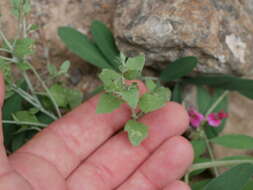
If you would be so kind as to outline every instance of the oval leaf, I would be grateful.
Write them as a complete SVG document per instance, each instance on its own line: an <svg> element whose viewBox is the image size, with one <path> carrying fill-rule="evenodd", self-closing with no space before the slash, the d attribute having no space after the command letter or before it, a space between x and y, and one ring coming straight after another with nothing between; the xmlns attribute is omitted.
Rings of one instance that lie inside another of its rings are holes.
<svg viewBox="0 0 253 190"><path fill-rule="evenodd" d="M101 68L108 68L112 69L112 67L107 61L100 51L93 42L88 39L87 36L81 33L75 29L70 27L60 27L58 31L58 35L59 35L61 39L70 50L71 51L85 60L94 65Z"/></svg>
<svg viewBox="0 0 253 190"><path fill-rule="evenodd" d="M196 57L188 56L189 57L185 57L178 59L175 61L167 65L167 66L163 72L162 72L160 77L162 81L168 82L174 80L175 80L184 76L188 74L193 71L194 68L196 67L197 63L198 62Z"/></svg>
<svg viewBox="0 0 253 190"><path fill-rule="evenodd" d="M253 165L251 164L243 164L236 166L225 172L221 175L208 183L204 189L205 190L242 190L248 182L251 177L252 177L253 173Z"/></svg>
<svg viewBox="0 0 253 190"><path fill-rule="evenodd" d="M116 68L118 68L119 65L117 63L116 58L119 57L119 53L120 54L115 43L115 40L112 33L106 25L99 21L93 21L91 27L91 32L93 36L93 40L94 39L97 46L101 51L106 58L110 63L110 64Z"/></svg>
<svg viewBox="0 0 253 190"><path fill-rule="evenodd" d="M248 136L239 134L229 134L227 135L221 136L211 139L211 142L215 143L228 148L241 149L253 149L253 137Z"/></svg>

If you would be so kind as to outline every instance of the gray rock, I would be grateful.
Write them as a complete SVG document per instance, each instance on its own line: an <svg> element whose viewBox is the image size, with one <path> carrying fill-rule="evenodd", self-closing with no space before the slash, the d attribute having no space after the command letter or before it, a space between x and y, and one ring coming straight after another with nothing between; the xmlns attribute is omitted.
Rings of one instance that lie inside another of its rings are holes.
<svg viewBox="0 0 253 190"><path fill-rule="evenodd" d="M247 0L242 1L236 0L227 1L221 0L122 0L118 0L114 21L114 32L120 49L127 54L134 54L142 52L146 54L150 63L159 62L170 62L181 56L193 55L198 57L200 61L197 71L204 72L229 73L240 75L247 75L252 71L253 63L253 0Z"/></svg>

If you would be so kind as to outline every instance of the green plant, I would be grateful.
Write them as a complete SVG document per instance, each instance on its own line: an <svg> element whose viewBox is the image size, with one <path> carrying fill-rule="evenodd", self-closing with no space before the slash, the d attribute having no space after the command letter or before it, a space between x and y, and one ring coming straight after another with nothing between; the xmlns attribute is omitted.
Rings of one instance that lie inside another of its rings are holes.
<svg viewBox="0 0 253 190"><path fill-rule="evenodd" d="M123 103L127 103L132 110L132 119L126 123L125 129L128 133L129 139L133 145L139 145L148 135L148 127L136 120L144 114L162 107L169 99L170 95L170 91L161 85L169 86L172 90L171 99L179 103L185 104L184 99L184 88L190 84L196 86L197 90L196 100L197 104L194 109L190 108L189 112L192 126L186 136L191 140L195 154L195 159L193 165L189 169L185 176L185 182L191 184L193 190L215 190L219 189L226 190L247 190L253 188L253 182L250 178L252 177L253 158L249 156L237 156L225 158L221 160L216 160L213 151L212 145L215 144L231 148L240 149L252 149L253 138L242 134L220 135L225 126L228 107L228 93L231 91L237 91L248 98L253 99L253 80L233 76L218 74L200 74L192 73L198 62L197 58L192 56L180 58L168 64L158 77L141 76L141 72L144 66L145 58L143 55L135 57L125 57L117 48L111 32L103 23L96 21L91 24L92 39L72 28L66 27L59 28L59 35L62 40L71 51L90 63L102 70L99 77L103 83L102 89L105 91L101 96L97 108L97 113L104 113L111 112L119 107ZM125 81L134 79L144 80L149 91L144 95L140 96L135 82L131 83ZM212 178L195 183L190 181L207 170L211 168ZM222 174L218 171L220 167L230 167L235 166ZM236 176L240 172L243 174L238 177ZM136 111L138 106L140 112Z"/></svg>
<svg viewBox="0 0 253 190"><path fill-rule="evenodd" d="M18 22L18 28L16 36L12 39L8 39L2 30L0 28L0 39L2 43L0 50L0 69L4 75L6 86L5 103L3 109L3 125L6 149L10 153L16 150L38 132L52 122L62 116L62 113L68 111L82 102L82 95L79 91L67 88L60 83L59 76L67 75L71 63L67 61L60 66L59 70L52 64L47 64L48 72L45 74L49 75L46 81L43 77L35 68L30 58L34 55L36 43L32 38L34 31L38 29L38 26L27 23L27 17L31 10L30 0L12 0L12 12ZM50 82L54 78L55 83ZM17 80L15 76L20 76Z"/></svg>

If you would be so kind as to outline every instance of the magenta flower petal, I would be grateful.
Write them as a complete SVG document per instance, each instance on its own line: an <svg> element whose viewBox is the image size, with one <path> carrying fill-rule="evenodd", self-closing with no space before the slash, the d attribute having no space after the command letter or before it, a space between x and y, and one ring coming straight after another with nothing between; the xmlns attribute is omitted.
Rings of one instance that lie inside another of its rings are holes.
<svg viewBox="0 0 253 190"><path fill-rule="evenodd" d="M221 124L221 119L219 118L217 113L212 113L208 115L207 118L208 123L210 126L217 127Z"/></svg>
<svg viewBox="0 0 253 190"><path fill-rule="evenodd" d="M188 111L188 113L190 117L190 123L192 127L197 128L201 125L202 121L205 120L204 116L200 113L195 110L194 108L190 108Z"/></svg>
<svg viewBox="0 0 253 190"><path fill-rule="evenodd" d="M207 120L209 125L215 127L217 127L221 124L222 120L228 117L228 114L223 111L216 113L212 113L207 116Z"/></svg>

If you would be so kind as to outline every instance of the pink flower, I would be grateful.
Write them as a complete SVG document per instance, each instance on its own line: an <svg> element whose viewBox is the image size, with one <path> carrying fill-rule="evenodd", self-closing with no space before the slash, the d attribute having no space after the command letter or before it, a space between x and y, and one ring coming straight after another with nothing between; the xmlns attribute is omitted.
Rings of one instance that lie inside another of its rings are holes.
<svg viewBox="0 0 253 190"><path fill-rule="evenodd" d="M190 117L190 123L192 127L197 128L201 125L202 121L205 120L204 116L193 108L190 108L188 111L188 113Z"/></svg>
<svg viewBox="0 0 253 190"><path fill-rule="evenodd" d="M228 114L223 111L216 113L212 113L207 116L207 120L209 125L215 127L217 127L221 124L222 120L228 117Z"/></svg>

